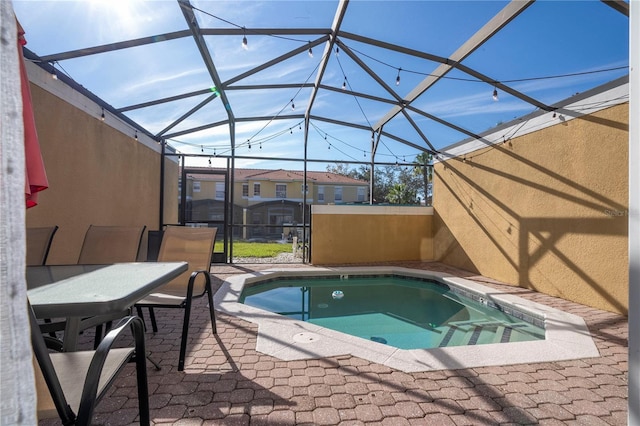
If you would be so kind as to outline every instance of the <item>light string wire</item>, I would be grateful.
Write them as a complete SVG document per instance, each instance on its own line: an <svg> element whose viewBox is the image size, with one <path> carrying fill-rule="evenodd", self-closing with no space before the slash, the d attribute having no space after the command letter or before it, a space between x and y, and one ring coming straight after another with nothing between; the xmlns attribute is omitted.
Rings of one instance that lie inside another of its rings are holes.
<svg viewBox="0 0 640 426"><path fill-rule="evenodd" d="M299 42L308 43L310 40L306 40L289 37L281 36L282 35L267 34L252 30L245 27L215 15L211 13L194 6L191 6L191 9L196 10L210 17L230 25L239 29L241 29L247 33L255 35L267 36L279 39Z"/></svg>
<svg viewBox="0 0 640 426"><path fill-rule="evenodd" d="M488 84L493 84L476 78L469 78L446 76L441 76L428 73L395 66L374 57L363 52L340 40L340 44L343 44L349 47L349 49L380 64L398 71L400 71L420 75L427 77L439 77L443 79ZM493 83L506 83L523 82L541 80L554 79L570 77L616 71L630 68L627 64L626 66L613 67L587 71L553 75L533 77L514 79L494 80Z"/></svg>

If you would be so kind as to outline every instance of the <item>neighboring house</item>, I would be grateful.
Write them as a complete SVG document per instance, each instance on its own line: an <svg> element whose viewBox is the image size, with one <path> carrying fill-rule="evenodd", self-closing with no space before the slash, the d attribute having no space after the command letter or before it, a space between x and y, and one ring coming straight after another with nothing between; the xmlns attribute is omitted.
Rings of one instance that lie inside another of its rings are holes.
<svg viewBox="0 0 640 426"><path fill-rule="evenodd" d="M307 171L307 189L303 188L304 175L302 171L287 170L247 169L234 169L234 221L234 236L245 238L273 238L290 237L289 233L299 233L298 225L308 224L309 212L309 205L323 204L369 203L368 182L328 172ZM202 168L202 174L191 168L187 178L187 204L186 219L193 221L224 220L225 180L226 169L212 168ZM306 199L306 220L302 221L303 203Z"/></svg>

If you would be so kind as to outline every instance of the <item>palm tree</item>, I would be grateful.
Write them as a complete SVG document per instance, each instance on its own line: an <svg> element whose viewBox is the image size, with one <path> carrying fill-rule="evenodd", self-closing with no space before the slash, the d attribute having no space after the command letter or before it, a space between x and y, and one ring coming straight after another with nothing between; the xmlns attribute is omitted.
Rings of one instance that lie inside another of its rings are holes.
<svg viewBox="0 0 640 426"><path fill-rule="evenodd" d="M414 174L418 176L422 176L424 188L425 203L427 206L431 205L431 201L430 188L433 176L433 155L429 152L425 151L417 155L415 159L416 164L413 170Z"/></svg>
<svg viewBox="0 0 640 426"><path fill-rule="evenodd" d="M390 189L387 196L389 203L394 204L414 204L416 201L416 192L411 190L405 183L399 183L393 185Z"/></svg>

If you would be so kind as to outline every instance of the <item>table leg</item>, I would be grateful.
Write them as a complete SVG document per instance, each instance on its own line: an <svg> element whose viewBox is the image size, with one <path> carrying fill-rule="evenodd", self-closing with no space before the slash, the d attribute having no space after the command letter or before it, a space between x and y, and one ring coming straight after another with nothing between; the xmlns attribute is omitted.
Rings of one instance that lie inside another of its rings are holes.
<svg viewBox="0 0 640 426"><path fill-rule="evenodd" d="M76 350L77 342L80 331L80 325L81 319L77 317L73 317L71 318L66 318L66 323L63 340L63 348L64 352L72 352Z"/></svg>

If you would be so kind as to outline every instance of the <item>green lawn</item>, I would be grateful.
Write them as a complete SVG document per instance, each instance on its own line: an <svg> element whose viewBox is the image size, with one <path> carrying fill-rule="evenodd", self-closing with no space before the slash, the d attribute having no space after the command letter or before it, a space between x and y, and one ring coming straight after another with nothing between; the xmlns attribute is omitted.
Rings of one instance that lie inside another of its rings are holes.
<svg viewBox="0 0 640 426"><path fill-rule="evenodd" d="M274 257L281 253L292 253L292 243L287 243L283 244L277 243L242 242L241 242L233 242L233 257L257 257L261 258L270 257ZM214 252L223 252L223 242L217 241Z"/></svg>

